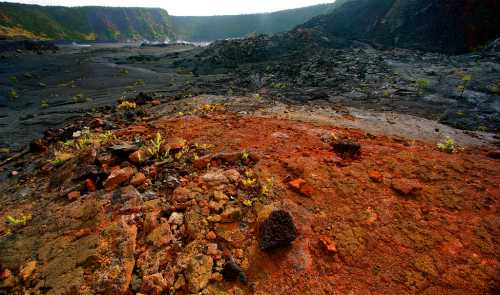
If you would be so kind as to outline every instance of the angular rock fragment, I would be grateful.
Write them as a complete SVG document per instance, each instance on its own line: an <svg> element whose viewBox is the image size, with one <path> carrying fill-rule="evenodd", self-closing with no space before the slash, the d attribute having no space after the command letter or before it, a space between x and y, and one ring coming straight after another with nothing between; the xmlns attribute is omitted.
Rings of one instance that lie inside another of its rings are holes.
<svg viewBox="0 0 500 295"><path fill-rule="evenodd" d="M189 291L197 293L202 289L206 287L211 277L213 264L213 260L210 256L204 255L198 255L191 258L187 266L185 275L188 282Z"/></svg>
<svg viewBox="0 0 500 295"><path fill-rule="evenodd" d="M124 143L125 144L114 145L108 148L113 154L121 158L127 158L129 155L138 150L138 148L137 146L132 144L128 144Z"/></svg>
<svg viewBox="0 0 500 295"><path fill-rule="evenodd" d="M147 236L146 240L158 248L168 244L173 239L169 224L166 222L164 223L163 223L157 227Z"/></svg>
<svg viewBox="0 0 500 295"><path fill-rule="evenodd" d="M126 182L131 178L134 173L133 169L130 167L125 167L125 168L113 170L110 175L105 182L104 185L105 190L108 192L112 191L122 184Z"/></svg>
<svg viewBox="0 0 500 295"><path fill-rule="evenodd" d="M297 231L291 215L287 212L283 210L274 210L270 215L262 224L260 228L260 248L263 250L270 250L284 247L288 246L295 240L297 235Z"/></svg>
<svg viewBox="0 0 500 295"><path fill-rule="evenodd" d="M396 179L392 181L391 186L392 189L401 195L406 196L415 196L419 195L422 189L422 185L415 180L403 179Z"/></svg>

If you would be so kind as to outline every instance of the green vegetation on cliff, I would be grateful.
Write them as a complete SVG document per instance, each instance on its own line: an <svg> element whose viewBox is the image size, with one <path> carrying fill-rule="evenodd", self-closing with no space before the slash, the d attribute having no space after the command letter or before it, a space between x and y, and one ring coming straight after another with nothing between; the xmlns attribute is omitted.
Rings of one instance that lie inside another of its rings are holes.
<svg viewBox="0 0 500 295"><path fill-rule="evenodd" d="M316 16L331 12L337 7L350 0L338 0L332 3L268 13L241 15L217 16L169 16L165 10L159 9L132 8L90 7L65 7L30 5L0 2L0 36L9 38L16 37L64 40L90 40L109 41L140 40L144 39L161 41L167 38L191 41L211 41L220 39L244 37L252 33L264 33L269 34L288 31Z"/></svg>
<svg viewBox="0 0 500 295"><path fill-rule="evenodd" d="M132 39L139 40L143 39L160 40L174 37L170 17L166 11L162 9L134 8L90 7L78 7L72 8L17 4L1 2L0 7L0 36L9 37L20 37L48 39L118 41Z"/></svg>

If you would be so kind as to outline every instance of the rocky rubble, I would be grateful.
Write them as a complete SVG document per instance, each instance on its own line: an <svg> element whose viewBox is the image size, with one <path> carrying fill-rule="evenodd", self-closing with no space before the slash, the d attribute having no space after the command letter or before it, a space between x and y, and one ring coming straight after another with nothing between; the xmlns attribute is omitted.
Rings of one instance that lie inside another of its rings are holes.
<svg viewBox="0 0 500 295"><path fill-rule="evenodd" d="M372 288L383 294L420 292L430 288L439 294L493 292L498 277L496 209L498 201L498 169L487 150L461 150L448 154L429 144L366 134L362 131L317 124L231 113L218 106L202 105L187 113L183 112L150 120L152 104L150 99L132 121L124 109L107 113L47 134L31 152L6 166L6 172L18 169L18 175L5 179L0 186L0 294L284 294L326 294L355 292ZM115 127L102 130L104 124Z"/></svg>

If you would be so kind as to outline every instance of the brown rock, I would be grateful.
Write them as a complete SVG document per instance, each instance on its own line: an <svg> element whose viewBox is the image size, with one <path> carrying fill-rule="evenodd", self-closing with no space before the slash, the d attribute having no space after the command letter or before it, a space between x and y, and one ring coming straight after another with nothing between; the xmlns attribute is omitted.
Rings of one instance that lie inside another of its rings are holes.
<svg viewBox="0 0 500 295"><path fill-rule="evenodd" d="M219 202L211 201L209 203L209 208L213 211L217 212L218 214L223 209L225 202L223 201Z"/></svg>
<svg viewBox="0 0 500 295"><path fill-rule="evenodd" d="M326 236L322 236L321 238L320 236L320 241L321 245L325 248L325 250L331 253L336 253L337 251L337 247L335 241Z"/></svg>
<svg viewBox="0 0 500 295"><path fill-rule="evenodd" d="M235 163L239 161L241 158L241 152L223 152L218 154L217 153L214 157L215 159L219 159L223 161L231 163Z"/></svg>
<svg viewBox="0 0 500 295"><path fill-rule="evenodd" d="M144 218L143 227L145 234L147 234L151 233L154 229L158 227L159 223L158 221L160 213L160 211L151 211L153 212L149 212L145 213Z"/></svg>
<svg viewBox="0 0 500 295"><path fill-rule="evenodd" d="M15 277L9 269L6 269L1 272L0 273L0 289L4 289L13 288L16 284L16 279Z"/></svg>
<svg viewBox="0 0 500 295"><path fill-rule="evenodd" d="M157 227L147 236L146 240L158 248L168 244L172 239L172 234L170 229L170 225L166 222L164 222Z"/></svg>
<svg viewBox="0 0 500 295"><path fill-rule="evenodd" d="M178 151L182 149L187 145L187 141L185 139L179 138L172 138L174 139L169 139L167 143L163 144L161 147L161 151L162 153L169 152L173 152Z"/></svg>
<svg viewBox="0 0 500 295"><path fill-rule="evenodd" d="M229 200L229 199L226 194L223 194L225 193L219 191L215 191L213 194L214 199L218 201L225 201Z"/></svg>
<svg viewBox="0 0 500 295"><path fill-rule="evenodd" d="M307 183L306 182L305 180L299 178L293 180L288 183L291 188L295 191L307 197L311 197L313 196L315 191L313 187Z"/></svg>
<svg viewBox="0 0 500 295"><path fill-rule="evenodd" d="M236 169L229 169L224 172L224 174L231 182L236 183L240 181L241 175Z"/></svg>
<svg viewBox="0 0 500 295"><path fill-rule="evenodd" d="M161 101L159 100L152 100L151 103L151 105L156 106L160 105L161 103Z"/></svg>
<svg viewBox="0 0 500 295"><path fill-rule="evenodd" d="M219 254L219 252L218 247L216 243L210 243L208 244L207 245L207 255L214 256L220 255Z"/></svg>
<svg viewBox="0 0 500 295"><path fill-rule="evenodd" d="M185 213L185 217L186 233L193 239L201 239L205 237L207 232L208 227L208 223L206 219L199 213L194 210L190 210Z"/></svg>
<svg viewBox="0 0 500 295"><path fill-rule="evenodd" d="M221 216L221 222L232 222L240 220L241 216L241 210L239 207L235 207L231 206L229 207L227 207L220 216Z"/></svg>
<svg viewBox="0 0 500 295"><path fill-rule="evenodd" d="M20 271L19 275L24 282L27 282L28 280L32 275L36 268L37 264L37 262L35 261L28 261L20 270Z"/></svg>
<svg viewBox="0 0 500 295"><path fill-rule="evenodd" d="M391 188L398 193L404 196L416 196L420 193L422 189L422 185L415 180L403 179L394 179L391 184Z"/></svg>
<svg viewBox="0 0 500 295"><path fill-rule="evenodd" d="M209 231L207 235L207 239L210 240L214 240L218 237L216 235L213 231Z"/></svg>
<svg viewBox="0 0 500 295"><path fill-rule="evenodd" d="M134 186L129 185L120 189L119 199L115 193L114 196L115 200L119 200L116 205L121 206L120 211L121 214L127 214L136 213L140 211L143 205L142 195L139 192Z"/></svg>
<svg viewBox="0 0 500 295"><path fill-rule="evenodd" d="M229 182L228 178L224 175L222 171L210 171L202 176L201 178L207 185L211 186L215 186L223 184L227 184Z"/></svg>
<svg viewBox="0 0 500 295"><path fill-rule="evenodd" d="M240 228L238 223L220 223L216 225L215 231L219 239L221 239L227 242L233 246L233 247L240 248L242 247L246 237Z"/></svg>
<svg viewBox="0 0 500 295"><path fill-rule="evenodd" d="M129 155L128 159L133 163L136 164L141 164L148 160L151 157L149 153L146 151L142 149L140 149L136 151Z"/></svg>
<svg viewBox="0 0 500 295"><path fill-rule="evenodd" d="M90 178L85 180L85 187L89 192L93 192L96 191L96 186L95 182L91 179Z"/></svg>
<svg viewBox="0 0 500 295"><path fill-rule="evenodd" d="M195 169L202 169L206 168L209 163L211 162L212 158L212 156L210 155L206 155L204 156L197 158L199 159L194 160L192 164Z"/></svg>
<svg viewBox="0 0 500 295"><path fill-rule="evenodd" d="M147 179L145 175L141 172L137 172L139 173L136 173L130 182L130 184L137 187L140 186L145 183Z"/></svg>
<svg viewBox="0 0 500 295"><path fill-rule="evenodd" d="M171 286L167 280L159 273L154 273L156 274L145 276L143 278L143 283L141 289L146 294L158 295L163 294L164 291L169 289Z"/></svg>
<svg viewBox="0 0 500 295"><path fill-rule="evenodd" d="M301 186L305 184L306 183L305 180L298 178L300 179L295 179L291 181L288 183L290 187L296 190L300 190Z"/></svg>
<svg viewBox="0 0 500 295"><path fill-rule="evenodd" d="M197 255L192 257L188 263L185 275L188 282L188 287L190 292L197 293L208 285L209 281L211 277L213 264L213 260L210 256L204 255Z"/></svg>
<svg viewBox="0 0 500 295"><path fill-rule="evenodd" d="M69 193L67 197L68 197L68 200L73 201L74 201L80 198L81 195L79 191L73 191Z"/></svg>
<svg viewBox="0 0 500 295"><path fill-rule="evenodd" d="M101 264L95 265L101 268L96 270L95 273L100 273L104 275L101 282L104 289L104 294L126 294L129 288L135 263L135 259L137 231L137 227L127 223L126 218L119 218L121 219L105 228L100 237L100 244L106 245L106 254L111 263Z"/></svg>
<svg viewBox="0 0 500 295"><path fill-rule="evenodd" d="M183 274L180 274L177 280L175 281L174 288L176 290L183 288L186 284L185 278Z"/></svg>
<svg viewBox="0 0 500 295"><path fill-rule="evenodd" d="M244 253L243 249L235 249L234 252L235 259L236 258L240 259L244 257Z"/></svg>
<svg viewBox="0 0 500 295"><path fill-rule="evenodd" d="M189 200L192 192L187 188L183 187L179 187L175 189L173 193L173 199L178 202L185 202Z"/></svg>
<svg viewBox="0 0 500 295"><path fill-rule="evenodd" d="M124 167L126 168L112 170L111 174L110 175L104 183L104 187L107 192L110 192L114 190L122 184L126 182L131 178L134 173L133 169L130 167Z"/></svg>
<svg viewBox="0 0 500 295"><path fill-rule="evenodd" d="M374 182L378 183L382 183L383 181L383 176L380 172L376 171L371 171L369 174L370 179Z"/></svg>

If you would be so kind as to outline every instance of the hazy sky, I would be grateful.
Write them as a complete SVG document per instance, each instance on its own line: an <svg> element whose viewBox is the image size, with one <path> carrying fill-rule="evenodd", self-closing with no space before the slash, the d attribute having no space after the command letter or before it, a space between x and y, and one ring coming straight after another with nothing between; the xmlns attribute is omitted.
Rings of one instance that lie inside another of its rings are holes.
<svg viewBox="0 0 500 295"><path fill-rule="evenodd" d="M93 5L104 6L150 7L160 7L166 9L172 15L213 15L253 13L260 12L269 12L286 9L307 6L322 3L328 3L335 2L335 0L240 0L141 0L48 0L0 0L1 1L46 5L81 6Z"/></svg>

